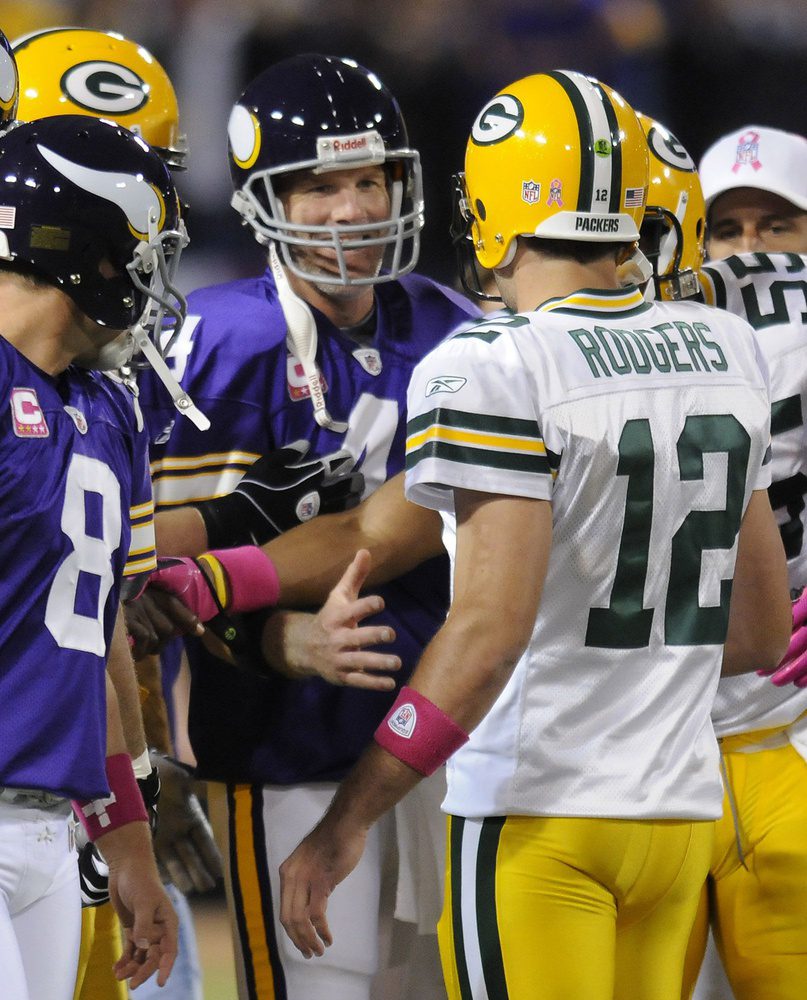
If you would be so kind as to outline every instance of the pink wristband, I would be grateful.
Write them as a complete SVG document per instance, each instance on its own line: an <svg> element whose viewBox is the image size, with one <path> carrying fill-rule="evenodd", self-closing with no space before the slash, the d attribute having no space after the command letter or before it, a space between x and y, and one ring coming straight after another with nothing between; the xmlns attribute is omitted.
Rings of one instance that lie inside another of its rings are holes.
<svg viewBox="0 0 807 1000"><path fill-rule="evenodd" d="M446 714L421 693L405 685L401 690L391 709L374 734L374 738L378 745L424 776L429 776L457 750L468 741L468 735Z"/></svg>
<svg viewBox="0 0 807 1000"><path fill-rule="evenodd" d="M279 597L280 585L277 571L271 559L257 546L244 546L230 549L212 550L206 554L212 556L220 563L226 574L230 595L226 610L231 613L247 612L276 605Z"/></svg>
<svg viewBox="0 0 807 1000"><path fill-rule="evenodd" d="M137 821L149 822L142 796L134 775L131 758L125 752L106 757L106 770L110 791L110 797L82 801L72 800L73 809L86 831L89 840L94 841L99 837L129 823Z"/></svg>

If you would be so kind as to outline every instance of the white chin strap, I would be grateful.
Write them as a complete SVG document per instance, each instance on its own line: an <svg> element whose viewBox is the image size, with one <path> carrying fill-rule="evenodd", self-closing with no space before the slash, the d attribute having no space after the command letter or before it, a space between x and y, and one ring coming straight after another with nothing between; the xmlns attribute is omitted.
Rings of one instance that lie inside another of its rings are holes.
<svg viewBox="0 0 807 1000"><path fill-rule="evenodd" d="M273 243L269 247L269 260L275 282L279 301L287 327L287 344L291 352L300 362L308 384L316 423L337 433L346 433L348 424L333 420L326 408L321 376L316 364L317 332L313 315L307 304L292 290Z"/></svg>
<svg viewBox="0 0 807 1000"><path fill-rule="evenodd" d="M617 266L617 276L620 287L635 285L641 287L648 283L652 293L653 284L650 280L653 275L653 268L646 256L637 246L631 255L622 263Z"/></svg>
<svg viewBox="0 0 807 1000"><path fill-rule="evenodd" d="M189 395L182 388L174 377L164 360L149 336L145 327L139 321L132 329L132 335L138 348L144 356L153 370L170 394L178 411L190 419L198 429L203 431L209 429L210 421L196 406Z"/></svg>

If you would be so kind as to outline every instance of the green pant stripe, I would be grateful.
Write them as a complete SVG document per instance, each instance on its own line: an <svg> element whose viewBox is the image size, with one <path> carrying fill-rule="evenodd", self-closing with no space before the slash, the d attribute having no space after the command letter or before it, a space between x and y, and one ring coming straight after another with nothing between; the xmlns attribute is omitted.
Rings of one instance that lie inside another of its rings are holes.
<svg viewBox="0 0 807 1000"><path fill-rule="evenodd" d="M478 846L476 877L476 916L479 944L485 981L489 1000L509 1000L498 926L496 900L496 866L499 843L506 816L484 818Z"/></svg>

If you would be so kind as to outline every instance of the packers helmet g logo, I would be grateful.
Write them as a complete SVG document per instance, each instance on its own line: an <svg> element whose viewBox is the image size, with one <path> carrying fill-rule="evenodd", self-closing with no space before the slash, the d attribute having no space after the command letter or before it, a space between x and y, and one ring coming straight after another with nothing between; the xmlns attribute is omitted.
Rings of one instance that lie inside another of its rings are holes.
<svg viewBox="0 0 807 1000"><path fill-rule="evenodd" d="M524 110L520 101L511 94L501 94L491 100L482 110L473 124L471 138L476 145L491 145L502 141L519 129L524 119Z"/></svg>
<svg viewBox="0 0 807 1000"><path fill-rule="evenodd" d="M144 80L128 67L114 62L96 60L77 64L66 71L60 81L60 88L67 98L80 107L95 114L113 116L135 112L148 102L148 87Z"/></svg>
<svg viewBox="0 0 807 1000"><path fill-rule="evenodd" d="M694 162L687 151L676 137L668 131L652 126L647 135L648 146L655 157L665 164L681 171L692 172L696 169Z"/></svg>

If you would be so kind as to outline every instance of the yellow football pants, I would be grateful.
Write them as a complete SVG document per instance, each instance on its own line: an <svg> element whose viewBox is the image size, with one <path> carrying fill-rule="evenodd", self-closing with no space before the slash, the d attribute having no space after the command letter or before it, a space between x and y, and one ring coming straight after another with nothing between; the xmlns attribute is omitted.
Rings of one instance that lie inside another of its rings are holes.
<svg viewBox="0 0 807 1000"><path fill-rule="evenodd" d="M80 953L74 1000L125 1000L128 996L127 983L116 980L112 970L122 953L121 932L118 918L111 903L107 902L95 907L82 908L82 929Z"/></svg>
<svg viewBox="0 0 807 1000"><path fill-rule="evenodd" d="M738 817L736 829L728 794L724 799L724 816L717 823L710 877L704 890L687 959L683 997L691 997L705 949L710 914L716 943L736 1000L803 1000L807 993L807 764L791 745L748 753L726 750L733 744L725 740L723 758ZM741 862L738 834L746 866Z"/></svg>
<svg viewBox="0 0 807 1000"><path fill-rule="evenodd" d="M654 821L506 816L477 819L450 818L445 904L438 930L443 968L449 1000L623 1000L680 1000L684 958L711 855L713 822Z"/></svg>

